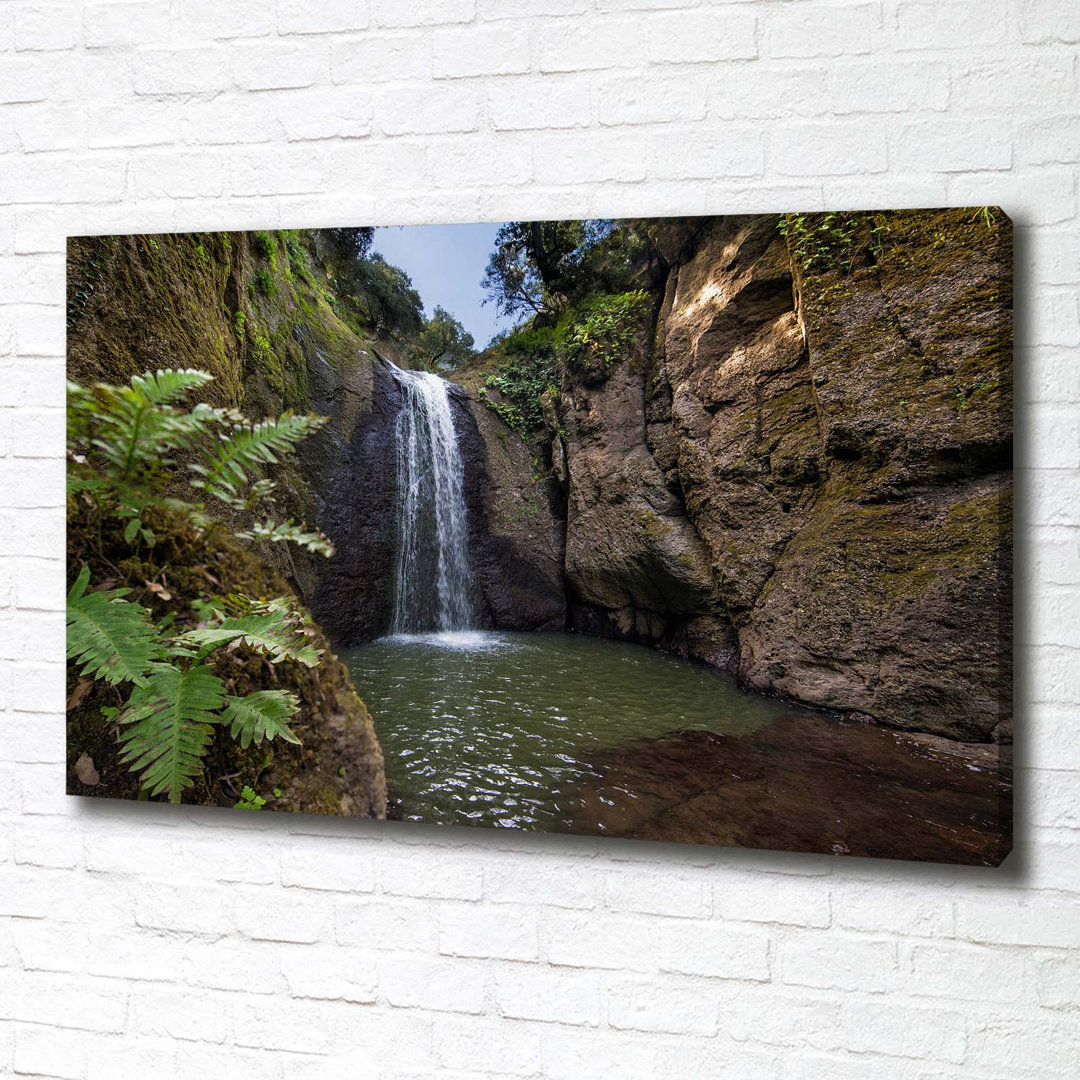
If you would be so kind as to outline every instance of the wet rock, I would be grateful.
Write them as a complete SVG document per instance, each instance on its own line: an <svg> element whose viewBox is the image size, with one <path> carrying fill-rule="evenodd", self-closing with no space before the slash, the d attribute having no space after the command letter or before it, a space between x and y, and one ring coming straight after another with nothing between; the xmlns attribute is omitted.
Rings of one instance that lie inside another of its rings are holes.
<svg viewBox="0 0 1080 1080"><path fill-rule="evenodd" d="M369 640L386 632L392 615L395 548L395 481L396 455L395 422L401 403L401 391L385 366L369 357L359 356L350 375L358 385L321 403L332 420L302 451L301 470L308 478L316 505L315 522L333 539L336 551L331 560L310 561L312 582L307 588L313 613L335 643L352 644Z"/></svg>
<svg viewBox="0 0 1080 1080"><path fill-rule="evenodd" d="M484 626L507 629L562 630L566 622L563 507L558 482L540 457L540 446L526 440L468 392L461 390L456 399L460 407L454 420L465 465L465 487L469 521L470 557L475 578L474 610L483 613Z"/></svg>
<svg viewBox="0 0 1080 1080"><path fill-rule="evenodd" d="M650 840L995 866L1011 851L1011 750L904 733L827 716L788 714L742 738L695 730L636 742L606 754L596 762L597 776L585 785L574 831Z"/></svg>

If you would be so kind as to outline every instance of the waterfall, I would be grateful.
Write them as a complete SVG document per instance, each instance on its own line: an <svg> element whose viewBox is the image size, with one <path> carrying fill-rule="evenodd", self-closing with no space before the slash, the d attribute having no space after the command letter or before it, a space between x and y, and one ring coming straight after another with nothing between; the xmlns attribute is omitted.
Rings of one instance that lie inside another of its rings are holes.
<svg viewBox="0 0 1080 1080"><path fill-rule="evenodd" d="M468 539L463 484L463 465L457 441L446 381L431 373L405 370L389 365L405 396L395 427L398 543L391 634L459 631L470 627Z"/></svg>

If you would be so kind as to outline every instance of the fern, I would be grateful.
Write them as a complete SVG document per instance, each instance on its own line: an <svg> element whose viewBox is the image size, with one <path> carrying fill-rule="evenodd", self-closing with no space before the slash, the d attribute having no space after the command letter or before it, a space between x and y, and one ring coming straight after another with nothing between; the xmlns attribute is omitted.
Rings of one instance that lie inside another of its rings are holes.
<svg viewBox="0 0 1080 1080"><path fill-rule="evenodd" d="M213 376L197 369L160 369L154 373L149 372L134 376L130 381L131 390L151 405L164 405L171 404L192 390L201 388L213 380Z"/></svg>
<svg viewBox="0 0 1080 1080"><path fill-rule="evenodd" d="M229 725L232 736L240 740L242 748L246 749L252 742L259 745L264 737L269 740L279 736L289 742L299 744L300 740L294 735L286 723L298 710L298 701L294 695L282 690L265 690L251 693L243 697L229 697L221 722Z"/></svg>
<svg viewBox="0 0 1080 1080"><path fill-rule="evenodd" d="M239 595L192 605L211 625L178 634L171 629L178 613L172 610L155 622L149 610L125 598L132 590L89 591L90 570L84 566L68 596L68 657L81 666L81 674L113 684L134 683L125 705L102 707L103 717L120 725L121 759L138 776L144 790L177 803L202 773L202 761L219 726L246 747L276 738L299 743L288 722L300 709L296 696L280 690L257 691L244 697L227 696L225 684L212 668L212 653L244 643L277 663L288 658L311 667L318 664L322 652L310 644L305 618L287 599L255 600ZM275 482L260 474L324 422L319 416L287 414L254 424L235 411L199 404L184 410L182 400L210 383L211 376L201 371L164 369L135 376L126 386L68 384L68 494L98 511L97 525L106 517L120 520L124 545L156 543L145 512L153 507L183 516L198 529L212 523L201 496L211 496L242 512L270 499ZM237 536L270 542L292 542L328 556L334 549L323 533L265 518ZM176 487L175 457L195 458L192 500Z"/></svg>
<svg viewBox="0 0 1080 1080"><path fill-rule="evenodd" d="M86 592L91 572L85 565L67 596L67 657L83 665L80 674L115 684L131 681L137 684L144 684L152 663L162 655L161 645L145 608L123 599L130 589Z"/></svg>
<svg viewBox="0 0 1080 1080"><path fill-rule="evenodd" d="M251 529L237 535L241 537L272 542L292 542L312 552L330 556L334 553L334 546L320 530L306 531L304 525L297 525L290 519L283 523L275 523L267 519L263 524L255 523Z"/></svg>
<svg viewBox="0 0 1080 1080"><path fill-rule="evenodd" d="M290 658L312 668L318 664L321 651L305 644L305 638L295 628L291 620L279 613L272 612L264 614L252 614L241 617L227 617L217 626L190 631L179 639L181 643L211 650L224 645L240 642L270 657L272 664Z"/></svg>
<svg viewBox="0 0 1080 1080"><path fill-rule="evenodd" d="M260 796L253 788L248 785L244 785L242 789L240 798L234 805L234 809L249 810L260 810L266 805L266 800Z"/></svg>
<svg viewBox="0 0 1080 1080"><path fill-rule="evenodd" d="M135 376L125 388L100 383L89 391L75 394L68 404L76 414L75 425L85 424L90 436L90 447L104 458L109 476L116 481L129 481L142 471L160 468L169 452L187 446L212 423L217 421L217 411L206 405L199 405L189 412L182 412L170 405L174 399L209 382L212 377L202 372L169 370Z"/></svg>
<svg viewBox="0 0 1080 1080"><path fill-rule="evenodd" d="M203 453L203 460L189 466L199 476L191 483L229 505L234 505L240 491L255 480L262 466L276 464L280 456L291 452L297 443L318 429L325 421L321 417L285 412L276 420L267 419L256 423L244 421L236 423L229 434Z"/></svg>
<svg viewBox="0 0 1080 1080"><path fill-rule="evenodd" d="M134 376L126 386L68 384L69 493L93 499L107 514L126 520L125 541L153 544L156 537L143 521L146 509L163 504L188 516L197 527L204 527L208 519L200 496L217 499L236 511L247 511L271 499L276 484L261 474L264 468L275 465L303 439L324 425L325 417L288 411L277 418L253 422L231 409L215 408L201 402L186 412L177 405L180 400L208 384L213 377L202 371L164 369ZM310 551L329 556L334 548L320 532L308 532L290 522L278 528L259 525L238 532L239 537L296 543ZM175 454L197 457L189 466L195 501L164 495L164 479L176 467Z"/></svg>
<svg viewBox="0 0 1080 1080"><path fill-rule="evenodd" d="M225 702L224 683L207 665L198 664L186 670L172 664L158 663L144 684L136 688L118 719L126 728L119 736L124 747L120 760L140 774L140 782L153 796L166 793L170 802L179 803L184 789L191 787L202 771L202 760L213 738L214 726L223 719L215 713Z"/></svg>

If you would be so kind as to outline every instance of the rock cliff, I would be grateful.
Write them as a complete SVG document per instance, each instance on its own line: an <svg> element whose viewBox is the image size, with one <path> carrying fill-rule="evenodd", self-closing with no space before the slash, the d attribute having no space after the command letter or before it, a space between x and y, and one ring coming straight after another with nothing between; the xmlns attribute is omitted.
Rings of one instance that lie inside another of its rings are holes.
<svg viewBox="0 0 1080 1080"><path fill-rule="evenodd" d="M947 210L882 214L730 217L667 223L658 239L668 270L650 330L607 373L564 371L553 432L566 462L566 574L574 627L657 643L736 672L745 685L902 727L973 740L1007 738L1010 695L1011 363L1011 229L999 211Z"/></svg>

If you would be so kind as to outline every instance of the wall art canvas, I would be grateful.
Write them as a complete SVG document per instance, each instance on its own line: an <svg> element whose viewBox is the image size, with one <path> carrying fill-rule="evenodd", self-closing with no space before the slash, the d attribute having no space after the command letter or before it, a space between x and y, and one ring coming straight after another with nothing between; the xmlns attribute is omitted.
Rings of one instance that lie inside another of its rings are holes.
<svg viewBox="0 0 1080 1080"><path fill-rule="evenodd" d="M405 822L994 865L1011 850L1012 227L995 207L84 237L68 241L67 789L71 795L388 819Z"/></svg>

